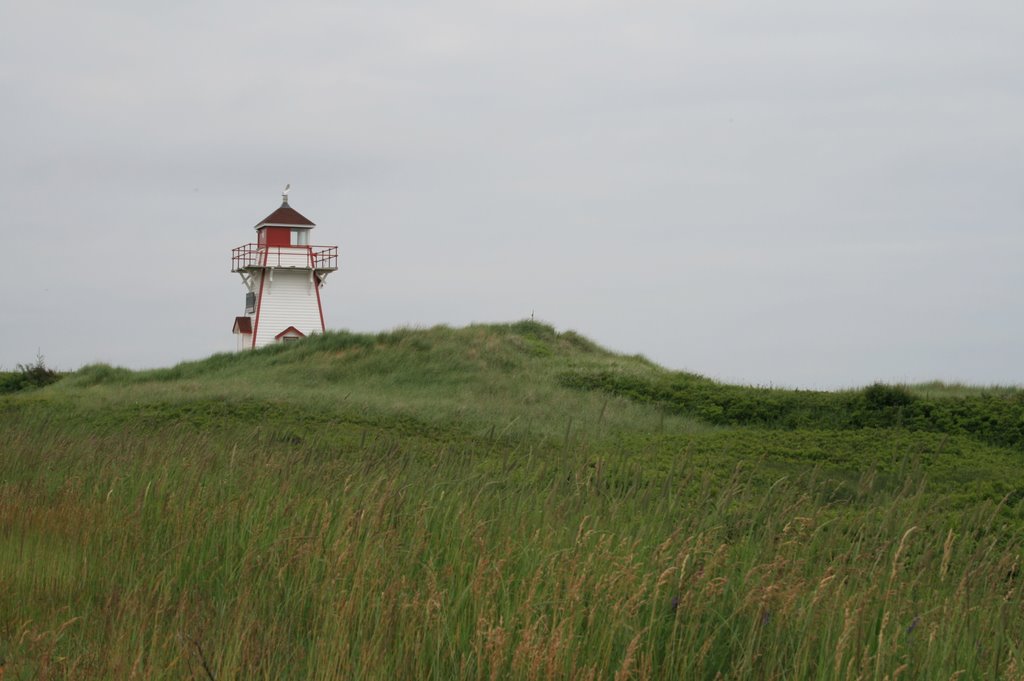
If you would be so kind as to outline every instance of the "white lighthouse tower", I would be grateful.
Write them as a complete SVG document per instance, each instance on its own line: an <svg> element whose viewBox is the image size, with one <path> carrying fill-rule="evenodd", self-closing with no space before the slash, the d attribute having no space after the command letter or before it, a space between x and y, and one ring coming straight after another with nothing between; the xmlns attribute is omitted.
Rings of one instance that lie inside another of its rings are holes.
<svg viewBox="0 0 1024 681"><path fill-rule="evenodd" d="M247 289L244 315L234 318L233 333L237 336L239 350L259 347L278 342L294 341L313 333L326 331L319 292L328 275L337 269L337 246L311 246L310 232L316 225L291 207L288 202L289 184L283 192L282 205L256 225L257 243L249 243L232 250L232 272L239 273Z"/></svg>

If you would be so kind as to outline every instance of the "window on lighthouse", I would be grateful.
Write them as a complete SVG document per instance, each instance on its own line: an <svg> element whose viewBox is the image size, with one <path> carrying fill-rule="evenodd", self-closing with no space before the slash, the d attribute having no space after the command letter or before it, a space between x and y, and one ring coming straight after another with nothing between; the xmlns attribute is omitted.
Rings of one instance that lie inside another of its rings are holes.
<svg viewBox="0 0 1024 681"><path fill-rule="evenodd" d="M291 232L291 243L295 246L303 246L308 245L309 241L308 240L309 234L308 230L294 229Z"/></svg>

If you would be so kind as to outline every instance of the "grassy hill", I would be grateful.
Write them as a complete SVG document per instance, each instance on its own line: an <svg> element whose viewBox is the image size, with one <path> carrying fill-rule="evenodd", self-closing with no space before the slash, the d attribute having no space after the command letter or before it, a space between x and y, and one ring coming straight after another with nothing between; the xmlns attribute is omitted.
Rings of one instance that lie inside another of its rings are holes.
<svg viewBox="0 0 1024 681"><path fill-rule="evenodd" d="M875 386L847 392L784 391L726 385L603 350L585 338L534 322L365 334L330 333L300 342L143 372L90 365L45 388L0 396L0 654L10 678L435 678L697 678L1019 678L1024 672L1024 611L1019 578L1024 524L1024 393L1015 389L954 386Z"/></svg>

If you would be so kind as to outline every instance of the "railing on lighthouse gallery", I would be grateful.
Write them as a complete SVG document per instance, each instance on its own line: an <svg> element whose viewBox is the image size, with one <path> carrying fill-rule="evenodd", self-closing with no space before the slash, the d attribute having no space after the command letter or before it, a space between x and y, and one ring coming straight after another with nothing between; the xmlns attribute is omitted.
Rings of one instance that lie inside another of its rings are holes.
<svg viewBox="0 0 1024 681"><path fill-rule="evenodd" d="M248 269L266 267L283 268L311 268L317 270L338 270L338 259L337 246L262 246L256 243L250 243L232 249L232 272Z"/></svg>

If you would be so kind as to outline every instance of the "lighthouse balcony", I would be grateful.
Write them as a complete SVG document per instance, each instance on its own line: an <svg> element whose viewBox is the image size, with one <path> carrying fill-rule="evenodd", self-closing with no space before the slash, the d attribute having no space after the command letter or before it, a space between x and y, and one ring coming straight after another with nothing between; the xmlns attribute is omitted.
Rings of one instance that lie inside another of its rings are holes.
<svg viewBox="0 0 1024 681"><path fill-rule="evenodd" d="M232 272L266 268L312 269L319 271L335 271L338 267L337 246L271 246L249 243L232 250Z"/></svg>

